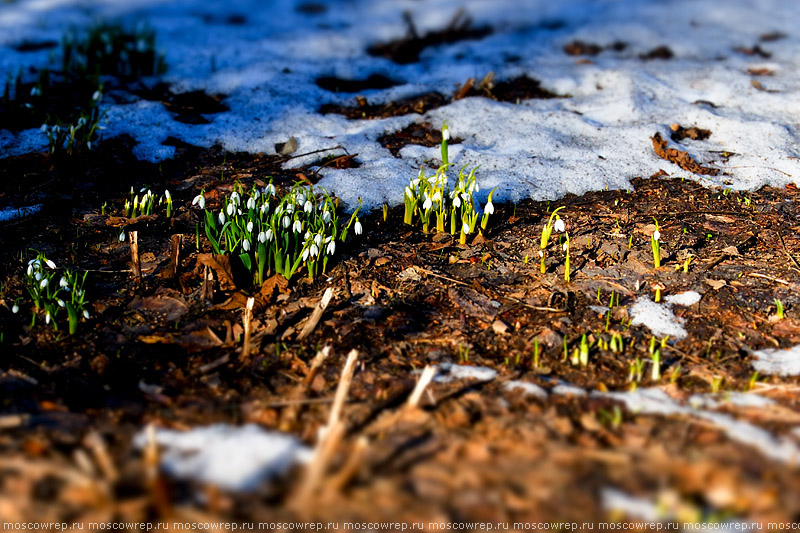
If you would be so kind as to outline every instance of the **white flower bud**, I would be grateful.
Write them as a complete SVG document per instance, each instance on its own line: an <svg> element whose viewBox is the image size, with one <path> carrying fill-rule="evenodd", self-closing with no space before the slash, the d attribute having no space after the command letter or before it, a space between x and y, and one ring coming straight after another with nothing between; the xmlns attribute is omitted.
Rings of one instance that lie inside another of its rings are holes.
<svg viewBox="0 0 800 533"><path fill-rule="evenodd" d="M356 235L361 235L363 230L362 226L360 222L357 219L354 225L354 231Z"/></svg>
<svg viewBox="0 0 800 533"><path fill-rule="evenodd" d="M561 233L565 231L565 224L563 220L559 218L555 221L553 228L556 232Z"/></svg>
<svg viewBox="0 0 800 533"><path fill-rule="evenodd" d="M656 230L653 235L653 239L656 241L659 241L660 239L660 231L658 230Z"/></svg>
<svg viewBox="0 0 800 533"><path fill-rule="evenodd" d="M494 214L495 210L492 202L488 201L485 207L484 212L484 213L489 215ZM559 230L562 231L564 230Z"/></svg>
<svg viewBox="0 0 800 533"><path fill-rule="evenodd" d="M469 224L465 222L462 227L462 232L465 234L469 234L471 230L470 231L470 226Z"/></svg>

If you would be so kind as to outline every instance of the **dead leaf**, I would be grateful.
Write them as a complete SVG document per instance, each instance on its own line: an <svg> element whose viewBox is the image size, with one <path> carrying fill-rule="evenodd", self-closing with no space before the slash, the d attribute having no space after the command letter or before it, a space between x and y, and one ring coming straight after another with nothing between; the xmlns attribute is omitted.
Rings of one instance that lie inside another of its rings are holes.
<svg viewBox="0 0 800 533"><path fill-rule="evenodd" d="M275 148L276 152L281 155L289 155L295 152L298 148L298 143L297 139L292 135L285 143L276 143Z"/></svg>
<svg viewBox="0 0 800 533"><path fill-rule="evenodd" d="M288 287L288 282L285 277L279 274L275 274L263 282L260 291L260 298L263 300L264 304L272 302L278 293L287 294L291 292Z"/></svg>
<svg viewBox="0 0 800 533"><path fill-rule="evenodd" d="M217 255L209 253L204 253L197 256L197 261L201 264L209 266L214 272L220 285L220 290L235 290L235 285L229 256L222 254Z"/></svg>
<svg viewBox="0 0 800 533"><path fill-rule="evenodd" d="M174 322L188 312L188 306L182 299L174 298L169 296L159 295L155 296L135 299L130 305L131 309L142 313L164 319L169 322Z"/></svg>
<svg viewBox="0 0 800 533"><path fill-rule="evenodd" d="M715 290L718 290L723 287L727 285L727 281L723 280L706 279L705 282Z"/></svg>
<svg viewBox="0 0 800 533"><path fill-rule="evenodd" d="M656 154L660 157L676 164L685 170L696 174L716 176L720 170L717 169L704 167L699 164L686 152L671 148L667 148L667 141L663 140L660 133L656 133L651 139Z"/></svg>

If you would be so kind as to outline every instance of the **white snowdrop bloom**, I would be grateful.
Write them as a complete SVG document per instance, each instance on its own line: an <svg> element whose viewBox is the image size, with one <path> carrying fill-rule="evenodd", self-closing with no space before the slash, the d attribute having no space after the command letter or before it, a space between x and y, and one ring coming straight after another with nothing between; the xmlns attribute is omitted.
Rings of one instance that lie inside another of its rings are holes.
<svg viewBox="0 0 800 533"><path fill-rule="evenodd" d="M319 249L317 245L316 244L312 244L309 249L310 251L310 257L312 257L312 258L317 256L319 252Z"/></svg>
<svg viewBox="0 0 800 533"><path fill-rule="evenodd" d="M96 102L100 101L102 98L102 93L98 90L99 91L95 91L92 96L92 100Z"/></svg>
<svg viewBox="0 0 800 533"><path fill-rule="evenodd" d="M45 262L48 267L52 269L55 269L56 267L55 263L52 261L48 259L45 259Z"/></svg>
<svg viewBox="0 0 800 533"><path fill-rule="evenodd" d="M47 278L43 278L45 279L42 279L39 285L40 285L40 288L44 288L48 285L49 281Z"/></svg>
<svg viewBox="0 0 800 533"><path fill-rule="evenodd" d="M255 207L255 199L251 196L248 200L246 205L248 209L254 209Z"/></svg>
<svg viewBox="0 0 800 533"><path fill-rule="evenodd" d="M291 224L291 220L289 216L285 215L284 216L282 221L284 229L285 228L289 228L289 227Z"/></svg>
<svg viewBox="0 0 800 533"><path fill-rule="evenodd" d="M544 257L544 253L541 249L538 253L539 257L542 258Z"/></svg>
<svg viewBox="0 0 800 533"><path fill-rule="evenodd" d="M488 201L484 209L484 213L489 215L494 214L495 210L492 202Z"/></svg>
<svg viewBox="0 0 800 533"><path fill-rule="evenodd" d="M469 224L465 222L462 227L462 232L466 234L469 234L470 232L470 226Z"/></svg>
<svg viewBox="0 0 800 533"><path fill-rule="evenodd" d="M326 249L326 253L329 255L333 255L335 252L335 248L336 248L334 239L333 241L332 239L328 244Z"/></svg>
<svg viewBox="0 0 800 533"><path fill-rule="evenodd" d="M660 239L660 231L656 230L653 235L653 239L656 241L659 241Z"/></svg>
<svg viewBox="0 0 800 533"><path fill-rule="evenodd" d="M265 214L268 210L269 209L269 205L267 203L263 203L260 207L260 210L261 214Z"/></svg>
<svg viewBox="0 0 800 533"><path fill-rule="evenodd" d="M68 282L65 277L61 277L59 281L59 286L63 288L68 288Z"/></svg>
<svg viewBox="0 0 800 533"><path fill-rule="evenodd" d="M416 178L416 179L411 180L410 184L411 186L411 188L416 189L421 181L420 178Z"/></svg>
<svg viewBox="0 0 800 533"><path fill-rule="evenodd" d="M288 204L286 207L286 213L291 214L293 214L295 209L295 206L292 204Z"/></svg>
<svg viewBox="0 0 800 533"><path fill-rule="evenodd" d="M461 198L466 202L468 202L470 199L470 197L468 193L461 193Z"/></svg>
<svg viewBox="0 0 800 533"><path fill-rule="evenodd" d="M59 307L64 308L65 306L65 302L63 300L59 299L57 299L57 305L58 303Z"/></svg>
<svg viewBox="0 0 800 533"><path fill-rule="evenodd" d="M233 203L229 203L226 209L228 216L233 216L233 215L235 211L235 207Z"/></svg>
<svg viewBox="0 0 800 533"><path fill-rule="evenodd" d="M54 125L52 128L52 131L55 133L60 133L61 129L62 128L58 125Z"/></svg>
<svg viewBox="0 0 800 533"><path fill-rule="evenodd" d="M145 40L143 39L139 39L136 44L136 50L140 53L144 53L147 49L147 44Z"/></svg>
<svg viewBox="0 0 800 533"><path fill-rule="evenodd" d="M414 195L413 192L409 186L406 186L405 189L405 194L408 198L412 200L414 199Z"/></svg>
<svg viewBox="0 0 800 533"><path fill-rule="evenodd" d="M49 324L51 320L51 315L49 311L47 311L45 318L46 324Z"/></svg>
<svg viewBox="0 0 800 533"><path fill-rule="evenodd" d="M453 199L453 206L457 208L461 206L461 200L459 196L455 196Z"/></svg>
<svg viewBox="0 0 800 533"><path fill-rule="evenodd" d="M221 211L218 216L219 223L224 225L225 223L226 218L224 212Z"/></svg>
<svg viewBox="0 0 800 533"><path fill-rule="evenodd" d="M302 253L302 260L305 261L308 259L309 253L309 248L305 248L303 252Z"/></svg>
<svg viewBox="0 0 800 533"><path fill-rule="evenodd" d="M87 122L86 118L82 117L80 117L77 123L78 128L85 126Z"/></svg>
<svg viewBox="0 0 800 533"><path fill-rule="evenodd" d="M242 215L243 213L241 209L238 209L237 212L238 215Z"/></svg>
<svg viewBox="0 0 800 533"><path fill-rule="evenodd" d="M257 200L260 198L261 194L261 192L256 188L254 188L252 193L251 194L254 199Z"/></svg>
<svg viewBox="0 0 800 533"><path fill-rule="evenodd" d="M90 317L88 310L83 310L83 314L84 318L88 320Z"/></svg>
<svg viewBox="0 0 800 533"><path fill-rule="evenodd" d="M41 95L41 91L38 86L34 86L31 90L30 92L30 96L34 97L39 96Z"/></svg>
<svg viewBox="0 0 800 533"><path fill-rule="evenodd" d="M306 213L310 213L313 209L313 203L309 200L307 200L304 205L304 208L303 208Z"/></svg>
<svg viewBox="0 0 800 533"><path fill-rule="evenodd" d="M253 222L251 221L249 221L246 226L247 230L248 233L252 233L253 229Z"/></svg>
<svg viewBox="0 0 800 533"><path fill-rule="evenodd" d="M326 223L330 222L331 218L331 214L329 210L327 208L323 211L322 218L325 223Z"/></svg>
<svg viewBox="0 0 800 533"><path fill-rule="evenodd" d="M558 218L555 222L553 228L556 232L561 233L565 231L565 224L563 220L563 219Z"/></svg>
<svg viewBox="0 0 800 533"><path fill-rule="evenodd" d="M357 220L355 223L354 227L354 231L356 235L361 235L363 230L361 223Z"/></svg>
<svg viewBox="0 0 800 533"><path fill-rule="evenodd" d="M569 248L568 243L566 242L564 242L562 246L562 250L565 252L567 252Z"/></svg>
<svg viewBox="0 0 800 533"><path fill-rule="evenodd" d="M41 273L37 271L34 276L36 280L36 281L40 281L42 279L42 275Z"/></svg>
<svg viewBox="0 0 800 533"><path fill-rule="evenodd" d="M231 202L240 203L240 199L241 200L239 195L238 192L235 191L231 193L230 198Z"/></svg>
<svg viewBox="0 0 800 533"><path fill-rule="evenodd" d="M251 247L250 241L248 239L244 239L242 243L242 247L245 252L249 252Z"/></svg>
<svg viewBox="0 0 800 533"><path fill-rule="evenodd" d="M92 144L90 140L88 143L87 141L87 148L90 150L92 150Z"/></svg>
<svg viewBox="0 0 800 533"><path fill-rule="evenodd" d="M164 194L167 200L171 200L171 195L169 191L170 190L165 190L165 192Z"/></svg>
<svg viewBox="0 0 800 533"><path fill-rule="evenodd" d="M441 194L438 190L431 198L432 201L435 202L441 202L442 198Z"/></svg>
<svg viewBox="0 0 800 533"><path fill-rule="evenodd" d="M258 234L258 241L263 244L264 243L266 243L267 239L266 232L263 232L263 231Z"/></svg>
<svg viewBox="0 0 800 533"><path fill-rule="evenodd" d="M443 141L449 141L450 137L450 135L449 128L444 128L442 131L442 135Z"/></svg>
<svg viewBox="0 0 800 533"><path fill-rule="evenodd" d="M126 238L126 235L124 231L122 231L119 236L119 240L120 242L124 242Z"/></svg>
<svg viewBox="0 0 800 533"><path fill-rule="evenodd" d="M427 198L424 202L423 207L424 210L427 210L431 208L432 207L432 203L431 198Z"/></svg>
<svg viewBox="0 0 800 533"><path fill-rule="evenodd" d="M308 242L311 238L311 235L309 231L306 231L304 235L304 242Z"/></svg>
<svg viewBox="0 0 800 533"><path fill-rule="evenodd" d="M269 195L273 195L276 194L276 190L275 186L271 183L266 186L264 190L265 194Z"/></svg>
<svg viewBox="0 0 800 533"><path fill-rule="evenodd" d="M292 227L292 228L295 233L299 233L303 231L303 226L301 221L296 219Z"/></svg>
<svg viewBox="0 0 800 533"><path fill-rule="evenodd" d="M19 306L16 304L14 304L11 310L13 314L17 314L19 311Z"/></svg>
<svg viewBox="0 0 800 533"><path fill-rule="evenodd" d="M46 133L48 132L48 128L47 124L42 124L41 128L40 126L40 130L42 133Z"/></svg>
<svg viewBox="0 0 800 533"><path fill-rule="evenodd" d="M27 269L27 275L30 276L32 275L33 269L32 265L29 265Z"/></svg>
<svg viewBox="0 0 800 533"><path fill-rule="evenodd" d="M273 232L271 228L269 228L266 233L266 237L267 241L271 241L273 238Z"/></svg>
<svg viewBox="0 0 800 533"><path fill-rule="evenodd" d="M316 234L314 237L314 243L318 246L320 246L322 242L322 235L320 234Z"/></svg>
<svg viewBox="0 0 800 533"><path fill-rule="evenodd" d="M306 198L304 194L300 193L299 193L295 196L295 200L298 205L302 205L306 202Z"/></svg>
<svg viewBox="0 0 800 533"><path fill-rule="evenodd" d="M200 208L203 209L205 205L205 199L203 195L204 194L199 194L192 200L192 205L199 205Z"/></svg>

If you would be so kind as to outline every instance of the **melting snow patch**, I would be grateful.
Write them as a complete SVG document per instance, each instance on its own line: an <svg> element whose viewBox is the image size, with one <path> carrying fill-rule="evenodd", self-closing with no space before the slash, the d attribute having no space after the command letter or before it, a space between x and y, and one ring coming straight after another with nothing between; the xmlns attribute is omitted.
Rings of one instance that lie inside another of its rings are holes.
<svg viewBox="0 0 800 533"><path fill-rule="evenodd" d="M693 291L689 291L666 297L663 304L654 303L648 296L640 296L629 309L632 317L631 325L644 325L655 335L660 337L669 336L676 339L682 339L688 334L683 326L684 321L674 315L670 306L675 305L690 306L700 301L701 295Z"/></svg>
<svg viewBox="0 0 800 533"><path fill-rule="evenodd" d="M545 389L533 383L516 380L509 381L504 384L504 389L508 391L522 390L524 394L536 397L538 399L543 401L547 399L548 395Z"/></svg>
<svg viewBox="0 0 800 533"><path fill-rule="evenodd" d="M729 392L711 395L693 395L688 401L691 406L697 408L703 407L713 409L728 406L747 408L764 408L776 405L776 402L771 399L752 393Z"/></svg>
<svg viewBox="0 0 800 533"><path fill-rule="evenodd" d="M787 349L767 349L754 351L752 355L754 356L753 366L755 370L762 374L770 375L789 376L793 376L800 375L800 345Z"/></svg>
<svg viewBox="0 0 800 533"><path fill-rule="evenodd" d="M579 387L562 382L553 387L551 391L553 395L570 396L575 396L579 397L586 396L587 392L583 389Z"/></svg>
<svg viewBox="0 0 800 533"><path fill-rule="evenodd" d="M267 431L253 423L240 427L223 424L217 424L185 431L157 429L155 433L156 441L163 451L161 465L165 472L179 479L188 479L216 485L224 489L235 491L247 491L255 489L262 483L285 472L296 463L305 463L310 459L312 451L291 435ZM135 439L135 445L142 449L147 443L147 434L143 431Z"/></svg>
<svg viewBox="0 0 800 533"><path fill-rule="evenodd" d="M494 380L497 375L497 371L487 367L458 365L450 363L444 363L439 367L439 371L433 381L439 383L448 383L455 380L466 379L474 379L481 382Z"/></svg>
<svg viewBox="0 0 800 533"><path fill-rule="evenodd" d="M42 207L42 203L37 205L18 208L8 208L0 209L0 222L4 222L31 215L40 211Z"/></svg>
<svg viewBox="0 0 800 533"><path fill-rule="evenodd" d="M750 446L758 450L765 456L774 460L794 465L800 463L800 448L787 438L776 437L767 431L751 423L738 420L728 415L703 410L692 406L680 404L669 396L662 389L651 388L647 389L639 389L633 392L614 392L606 393L596 392L592 395L612 398L620 401L626 405L629 410L635 413L665 415L675 415L699 418L710 422L726 434L731 439Z"/></svg>

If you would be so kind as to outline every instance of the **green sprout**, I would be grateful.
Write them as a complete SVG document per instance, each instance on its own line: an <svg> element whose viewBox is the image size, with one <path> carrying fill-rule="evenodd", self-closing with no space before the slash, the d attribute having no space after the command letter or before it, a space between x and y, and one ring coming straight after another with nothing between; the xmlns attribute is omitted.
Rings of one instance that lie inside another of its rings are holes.
<svg viewBox="0 0 800 533"><path fill-rule="evenodd" d="M564 235L566 239L564 244L563 249L565 253L565 264L564 279L566 283L570 283L570 255L569 244L570 242L568 233Z"/></svg>
<svg viewBox="0 0 800 533"><path fill-rule="evenodd" d="M655 270L656 269L660 268L661 264L660 241L660 234L658 222L654 217L655 225L655 230L651 238L651 246L653 254L654 266Z"/></svg>
<svg viewBox="0 0 800 533"><path fill-rule="evenodd" d="M776 307L776 314L777 318L781 320L784 319L784 308L783 303L778 299L776 298L773 300Z"/></svg>
<svg viewBox="0 0 800 533"><path fill-rule="evenodd" d="M548 247L550 238L554 229L559 232L565 231L565 227L564 223L557 214L557 213L566 206L561 206L553 211L547 223L543 228L540 243L540 249L539 253L540 259L540 271L543 275L546 272L545 255L546 248Z"/></svg>

